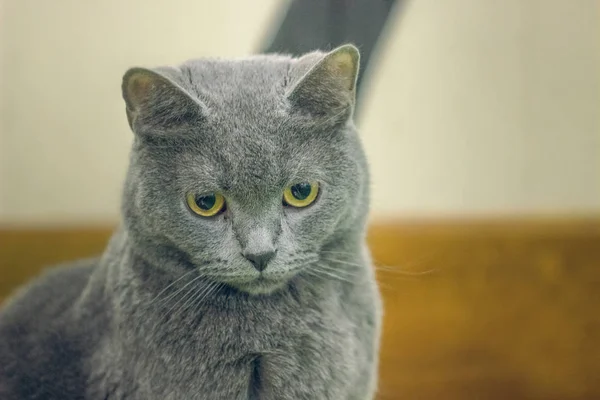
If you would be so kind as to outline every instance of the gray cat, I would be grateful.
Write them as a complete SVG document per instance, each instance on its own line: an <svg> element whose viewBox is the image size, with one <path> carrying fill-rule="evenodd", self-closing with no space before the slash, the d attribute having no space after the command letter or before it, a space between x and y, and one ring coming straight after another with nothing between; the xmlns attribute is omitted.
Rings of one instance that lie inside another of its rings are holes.
<svg viewBox="0 0 600 400"><path fill-rule="evenodd" d="M359 55L356 48L348 44L328 53L314 52L299 58L276 55L257 56L238 60L192 60L176 68L132 69L125 74L122 87L129 123L135 135L122 203L123 221L102 257L51 270L16 295L0 313L0 399L140 399L206 399L210 400L285 399L368 400L375 396L381 313L381 302L365 241L369 186L366 160L352 120Z"/></svg>

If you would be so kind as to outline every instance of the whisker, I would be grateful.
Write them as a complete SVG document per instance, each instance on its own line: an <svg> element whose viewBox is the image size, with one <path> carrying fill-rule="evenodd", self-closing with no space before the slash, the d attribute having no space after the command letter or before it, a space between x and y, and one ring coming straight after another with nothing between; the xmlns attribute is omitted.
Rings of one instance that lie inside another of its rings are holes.
<svg viewBox="0 0 600 400"><path fill-rule="evenodd" d="M325 258L324 256L324 259L342 264L361 268L364 267L364 264L355 263L343 260L341 260L333 258Z"/></svg>
<svg viewBox="0 0 600 400"><path fill-rule="evenodd" d="M189 289L182 295L175 299L175 301L172 305L166 312L162 313L159 319L159 321L163 321L168 315L186 299L188 299L190 295L193 296L197 291L198 290L193 287Z"/></svg>
<svg viewBox="0 0 600 400"><path fill-rule="evenodd" d="M337 275L340 279L343 278L348 278L347 282L354 283L358 281L357 279L361 277L353 272L348 270L344 270L334 269L331 267L327 267L323 264L320 264L319 267L333 274L333 275ZM378 285L387 289L393 289L392 286L378 281ZM345 273L348 275L342 276L338 275L341 273ZM364 279L364 277L361 278ZM328 270L326 269L329 268Z"/></svg>
<svg viewBox="0 0 600 400"><path fill-rule="evenodd" d="M403 267L383 265L375 263L374 268L378 270L397 273L408 276L420 276L427 275L440 271L437 269L433 269L422 271L408 271ZM349 262L344 260L335 259L335 258L324 257L325 260L336 262L352 266L358 267L362 267L361 264Z"/></svg>
<svg viewBox="0 0 600 400"><path fill-rule="evenodd" d="M316 272L310 269L307 269L302 272L305 273L310 276L322 279L323 277L321 276ZM309 280L308 282L310 282Z"/></svg>
<svg viewBox="0 0 600 400"><path fill-rule="evenodd" d="M199 275L193 279L185 285L175 292L166 298L161 300L158 302L159 304L164 305L166 301L167 301L175 296L187 287L192 284L203 277L201 276L203 275Z"/></svg>
<svg viewBox="0 0 600 400"><path fill-rule="evenodd" d="M180 308L181 314L184 314L188 307L195 302L195 300L202 296L205 293L210 290L210 289L215 283L210 281L207 285L199 289L191 296L188 299Z"/></svg>
<svg viewBox="0 0 600 400"><path fill-rule="evenodd" d="M317 268L316 266L313 266L312 271L316 272L336 280L348 283L353 283L353 281L349 279L342 277L339 276L332 272Z"/></svg>
<svg viewBox="0 0 600 400"><path fill-rule="evenodd" d="M150 300L149 304L151 304L155 302L158 298L170 288L178 282L180 281L190 274L196 271L194 270L190 270L174 281L172 282L168 285L162 290L153 298Z"/></svg>
<svg viewBox="0 0 600 400"><path fill-rule="evenodd" d="M215 282L215 285L211 286L213 287L201 297L200 300L193 302L197 305L196 306L201 303L210 296L211 296L224 286L224 283Z"/></svg>
<svg viewBox="0 0 600 400"><path fill-rule="evenodd" d="M228 273L230 274L224 273L204 273L203 276L211 278L235 278L239 277L239 274L233 273Z"/></svg>
<svg viewBox="0 0 600 400"><path fill-rule="evenodd" d="M417 277L418 276L430 275L434 273L439 272L439 269L432 269L421 271L404 271L404 270L389 266L375 266L375 269L380 271L397 273L402 275L409 276Z"/></svg>
<svg viewBox="0 0 600 400"><path fill-rule="evenodd" d="M346 269L339 269L326 264L319 264L319 268L321 268L337 274L342 274L347 277L349 278L358 276L358 274L354 271Z"/></svg>
<svg viewBox="0 0 600 400"><path fill-rule="evenodd" d="M338 254L343 255L347 255L356 256L357 254L358 253L349 252L337 251L321 250L318 252L323 253Z"/></svg>

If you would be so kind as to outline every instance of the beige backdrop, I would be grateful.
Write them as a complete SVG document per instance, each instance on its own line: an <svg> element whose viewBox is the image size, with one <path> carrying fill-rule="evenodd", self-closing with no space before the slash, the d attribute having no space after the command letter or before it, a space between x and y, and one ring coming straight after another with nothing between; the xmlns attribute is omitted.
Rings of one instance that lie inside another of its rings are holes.
<svg viewBox="0 0 600 400"><path fill-rule="evenodd" d="M360 124L373 169L374 215L402 215L521 213L586 213L600 210L600 42L598 1L592 0L451 0L447 1L413 0L397 14L366 81L365 107ZM1 109L0 120L0 222L33 223L114 221L117 217L120 189L131 138L120 97L120 78L128 66L176 63L197 56L238 56L254 52L266 35L271 20L278 17L278 0L229 1L185 0L107 0L92 2L73 0L4 0L0 6L2 50L0 68Z"/></svg>

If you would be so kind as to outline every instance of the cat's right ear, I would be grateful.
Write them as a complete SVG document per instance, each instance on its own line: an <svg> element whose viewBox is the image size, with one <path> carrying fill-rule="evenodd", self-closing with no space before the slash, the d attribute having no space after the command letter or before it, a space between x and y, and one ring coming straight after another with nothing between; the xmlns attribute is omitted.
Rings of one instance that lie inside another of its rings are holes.
<svg viewBox="0 0 600 400"><path fill-rule="evenodd" d="M161 73L152 70L141 68L132 68L125 73L122 84L122 92L126 105L127 118L131 129L137 134L146 134L146 133L167 135L196 126L203 120L206 113L205 107L198 101L194 99L179 85Z"/></svg>
<svg viewBox="0 0 600 400"><path fill-rule="evenodd" d="M351 116L355 101L357 79L360 61L359 51L355 46L348 44L339 47L325 54L318 52L309 53L297 60L296 69L303 70L309 65L309 69L296 81L287 94L287 98L294 108L305 111L315 116L325 116L329 118L333 115L339 116L343 120Z"/></svg>

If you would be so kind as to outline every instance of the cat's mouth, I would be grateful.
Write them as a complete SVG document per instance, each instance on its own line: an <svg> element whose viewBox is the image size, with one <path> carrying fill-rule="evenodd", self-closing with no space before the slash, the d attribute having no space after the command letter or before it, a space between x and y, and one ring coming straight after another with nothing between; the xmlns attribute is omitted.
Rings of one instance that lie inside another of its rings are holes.
<svg viewBox="0 0 600 400"><path fill-rule="evenodd" d="M235 285L238 289L253 295L259 295L270 294L280 289L285 286L286 281L270 279L265 277L261 274L260 276L250 281L242 283L239 283Z"/></svg>

